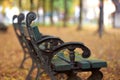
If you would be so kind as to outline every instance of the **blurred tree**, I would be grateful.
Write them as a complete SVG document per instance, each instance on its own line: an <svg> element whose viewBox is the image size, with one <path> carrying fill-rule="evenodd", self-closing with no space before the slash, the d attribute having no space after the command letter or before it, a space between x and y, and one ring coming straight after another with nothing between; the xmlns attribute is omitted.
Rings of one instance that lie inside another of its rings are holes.
<svg viewBox="0 0 120 80"><path fill-rule="evenodd" d="M39 14L39 9L41 5L41 0L37 0L37 10L38 20L38 22L40 17Z"/></svg>
<svg viewBox="0 0 120 80"><path fill-rule="evenodd" d="M18 1L19 7L20 13L22 10L22 0L20 0Z"/></svg>
<svg viewBox="0 0 120 80"><path fill-rule="evenodd" d="M54 5L55 9L58 8L61 10L59 11L64 11L64 0L54 0Z"/></svg>
<svg viewBox="0 0 120 80"><path fill-rule="evenodd" d="M31 7L30 3L30 0L22 0L22 9L25 10L30 10L30 5ZM26 6L26 4L27 4L27 5Z"/></svg>
<svg viewBox="0 0 120 80"><path fill-rule="evenodd" d="M33 11L34 7L34 5L33 0L30 0L30 11Z"/></svg>
<svg viewBox="0 0 120 80"><path fill-rule="evenodd" d="M103 15L104 15L103 10L104 5L103 2L105 1L101 0L100 1L99 7L100 11L98 23L99 25L98 32L100 37L102 37L103 29L104 31L103 25L104 27Z"/></svg>
<svg viewBox="0 0 120 80"><path fill-rule="evenodd" d="M119 13L120 11L120 0L112 0L113 4L114 3L116 10L117 11L114 11Z"/></svg>
<svg viewBox="0 0 120 80"><path fill-rule="evenodd" d="M2 4L4 0L0 0L0 4Z"/></svg>
<svg viewBox="0 0 120 80"><path fill-rule="evenodd" d="M114 13L112 14L113 20L113 28L120 27L119 23L117 23L117 20L119 20L120 10L120 0L112 0L113 4L114 4L116 9Z"/></svg>
<svg viewBox="0 0 120 80"><path fill-rule="evenodd" d="M41 0L38 0L37 3L37 13L38 13L40 5L41 5L40 2L41 4Z"/></svg>
<svg viewBox="0 0 120 80"><path fill-rule="evenodd" d="M1 12L4 16L5 14L5 6L3 4L4 0L0 0L0 6L3 6L2 12Z"/></svg>
<svg viewBox="0 0 120 80"><path fill-rule="evenodd" d="M45 6L46 0L42 0L43 2L43 25L45 25L45 14L46 10Z"/></svg>
<svg viewBox="0 0 120 80"><path fill-rule="evenodd" d="M62 13L64 11L63 8L64 7L63 2L65 1L61 0L54 0L54 4L53 2L54 7L55 8L53 8L56 13L56 15L58 19L59 23L61 19L60 16L60 11ZM59 5L59 6L58 7L58 5Z"/></svg>
<svg viewBox="0 0 120 80"><path fill-rule="evenodd" d="M67 27L66 23L67 21L68 10L67 7L67 0L64 0L64 11L65 9L64 14L64 27Z"/></svg>
<svg viewBox="0 0 120 80"><path fill-rule="evenodd" d="M82 19L83 7L83 0L80 0L79 3L80 14L79 18L79 22L77 30L80 30L82 27Z"/></svg>
<svg viewBox="0 0 120 80"><path fill-rule="evenodd" d="M55 24L53 22L53 14L54 4L53 6L54 0L50 0L50 5L51 11L50 9L51 14L50 15L51 25Z"/></svg>

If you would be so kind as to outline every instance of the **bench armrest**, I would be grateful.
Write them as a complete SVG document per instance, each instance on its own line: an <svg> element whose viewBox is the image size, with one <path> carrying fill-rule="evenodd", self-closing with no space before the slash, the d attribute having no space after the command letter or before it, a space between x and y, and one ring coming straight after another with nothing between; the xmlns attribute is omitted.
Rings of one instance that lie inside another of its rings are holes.
<svg viewBox="0 0 120 80"><path fill-rule="evenodd" d="M77 48L83 49L81 50L83 51L82 56L84 58L88 58L91 54L91 53L90 49L83 44L84 43L76 42L68 42L60 45L55 48L54 48L53 52L54 54L53 55L57 54L57 52L61 51L59 50L67 49L71 51L73 51Z"/></svg>
<svg viewBox="0 0 120 80"><path fill-rule="evenodd" d="M39 40L36 43L40 50L41 51L45 53L49 53L53 51L54 47L55 47L65 42L62 41L60 38L57 38L57 37L46 37ZM42 44L43 42L44 44ZM43 49L43 47L45 48ZM41 44L42 44L42 45ZM41 47L40 46L41 46Z"/></svg>
<svg viewBox="0 0 120 80"><path fill-rule="evenodd" d="M59 41L60 43L64 43L61 39L56 37L53 37L49 36L51 37L46 37L41 39L36 42L36 44L40 45L41 43L45 42L49 41L48 42L52 40L55 41Z"/></svg>
<svg viewBox="0 0 120 80"><path fill-rule="evenodd" d="M52 53L53 54L51 59L51 61L54 56L55 55L59 52L64 49L68 49L69 51L69 55L70 63L73 69L74 69L75 65L75 51L73 51L77 48L83 49L81 50L83 51L82 56L84 58L88 58L89 57L91 53L89 49L89 48L86 47L83 43L77 42L69 42L65 43L55 47ZM62 59L65 61L67 60Z"/></svg>

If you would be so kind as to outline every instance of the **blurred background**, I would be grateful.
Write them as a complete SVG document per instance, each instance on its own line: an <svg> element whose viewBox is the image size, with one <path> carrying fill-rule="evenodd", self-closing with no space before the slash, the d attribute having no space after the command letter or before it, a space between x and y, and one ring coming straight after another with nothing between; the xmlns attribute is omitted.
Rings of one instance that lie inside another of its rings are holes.
<svg viewBox="0 0 120 80"><path fill-rule="evenodd" d="M18 68L20 63L21 63L23 56L22 48L21 47L17 39L13 29L12 23L12 19L13 15L20 15L18 14L23 13L26 15L29 11L33 11L37 14L37 18L34 23L36 25L39 27L41 33L45 34L52 35L59 37L65 41L67 42L70 41L76 41L85 43L91 50L92 51L92 55L90 56L94 57L107 61L108 65L107 69L102 69L102 70L104 74L104 80L119 80L120 78L120 48L120 21L120 1L118 0L0 0L0 80L24 80L30 66L31 65L30 60L26 61L25 68L26 69L22 69L22 70ZM83 77L84 80L85 80L88 73L83 73L85 74L79 74L79 76ZM43 80L47 80L47 76L43 76ZM34 72L32 76L35 76Z"/></svg>
<svg viewBox="0 0 120 80"><path fill-rule="evenodd" d="M68 23L68 27L69 26L77 24L80 22L80 16L82 16L82 21L83 25L88 24L92 24L94 25L98 23L99 15L100 11L100 7L102 3L100 0L92 0L94 1L88 0L0 0L0 21L6 24L7 25L12 23L12 16L16 14L22 13L26 14L30 11L34 11L38 15L38 19L37 20L39 23L40 24L50 25L51 24L59 25L65 27L66 27ZM109 28L112 24L112 20L113 14L116 10L115 5L118 5L112 2L112 0L103 0L104 4L103 10L104 14L104 22L105 26L108 26L109 24ZM64 24L64 20L67 23L65 24ZM63 23L64 25L62 25Z"/></svg>

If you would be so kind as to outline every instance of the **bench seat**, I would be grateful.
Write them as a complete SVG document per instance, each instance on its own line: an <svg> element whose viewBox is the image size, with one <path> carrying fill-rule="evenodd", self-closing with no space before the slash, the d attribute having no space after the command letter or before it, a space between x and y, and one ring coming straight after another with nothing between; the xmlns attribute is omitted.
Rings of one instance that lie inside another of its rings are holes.
<svg viewBox="0 0 120 80"><path fill-rule="evenodd" d="M84 71L85 70L96 69L94 68L98 69L103 67L107 67L107 63L105 61L93 58L87 58L89 59L81 58L83 57L79 54L76 54L75 56L76 68L73 69L78 70ZM53 69L56 71L67 71L72 69L72 65L68 62L71 61L69 59L69 55L64 55L61 53L59 54L58 54L52 59Z"/></svg>

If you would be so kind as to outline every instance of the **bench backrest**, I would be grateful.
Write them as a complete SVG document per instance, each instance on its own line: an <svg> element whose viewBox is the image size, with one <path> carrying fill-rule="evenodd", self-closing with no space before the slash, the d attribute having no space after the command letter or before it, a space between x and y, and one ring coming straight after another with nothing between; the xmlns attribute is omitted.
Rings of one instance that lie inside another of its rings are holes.
<svg viewBox="0 0 120 80"><path fill-rule="evenodd" d="M21 13L18 17L18 23L14 23L15 27L15 31L17 31L18 30L20 35L24 36L28 38L30 37L29 32L28 34L28 30L24 22L22 22L24 19L24 14ZM35 40L40 40L42 36L42 35L39 31L38 27L36 26L32 27L31 28L33 32L33 36Z"/></svg>
<svg viewBox="0 0 120 80"><path fill-rule="evenodd" d="M13 27L17 37L20 38L21 36L21 34L19 30L18 20L18 16L16 15L13 16ZM17 19L17 22L15 22L14 23L15 19Z"/></svg>
<svg viewBox="0 0 120 80"><path fill-rule="evenodd" d="M38 27L37 26L33 26L35 27L32 27L34 35L34 39L37 41L41 39L42 37L42 35L39 31Z"/></svg>
<svg viewBox="0 0 120 80"><path fill-rule="evenodd" d="M28 15L26 16L26 26L27 26L28 33L31 40L33 41L39 40L41 37L42 34L39 32L38 27L35 26L34 27L30 26L30 24L32 22L32 20L36 18L36 15L35 16L31 16L31 19L28 19ZM29 14L29 13L28 13Z"/></svg>
<svg viewBox="0 0 120 80"><path fill-rule="evenodd" d="M26 48L30 54L30 56L36 58L36 54L32 45L29 39L29 36L28 31L24 22L21 22L25 19L23 18L21 19L21 16L24 16L24 14L20 14L18 17L19 23L19 27L18 25L19 29L20 33L21 33L22 39L26 46ZM20 18L21 20L19 20ZM23 45L22 46L23 48ZM24 49L25 49L25 48L24 47Z"/></svg>
<svg viewBox="0 0 120 80"><path fill-rule="evenodd" d="M42 37L42 35L39 31L38 27L37 26L33 26L35 27L32 27L33 32L33 36L36 41L40 40ZM24 35L22 35L28 38L30 38L30 36L27 28L26 25L21 25L22 29Z"/></svg>

